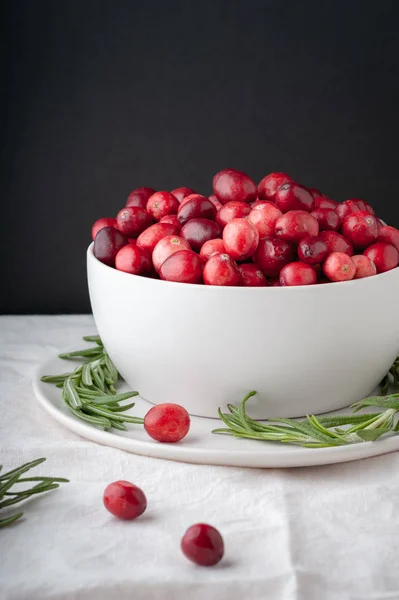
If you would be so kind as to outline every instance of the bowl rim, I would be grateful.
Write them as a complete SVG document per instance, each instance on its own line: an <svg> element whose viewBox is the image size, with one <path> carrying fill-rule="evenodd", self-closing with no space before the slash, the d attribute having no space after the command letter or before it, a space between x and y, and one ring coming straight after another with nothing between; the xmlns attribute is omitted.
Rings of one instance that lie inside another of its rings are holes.
<svg viewBox="0 0 399 600"><path fill-rule="evenodd" d="M373 284L376 280L381 281L383 277L385 280L394 279L394 277L399 276L399 266L383 273L368 277L339 282L331 282L327 285L323 284L317 284L298 286L265 286L261 287L241 286L218 286L165 281L160 279L127 273L107 265L96 258L94 254L94 242L91 242L87 249L87 259L91 261L106 273L113 272L113 276L122 278L121 281L135 280L139 280L146 283L146 285L175 287L176 286L181 289L224 290L220 293L228 293L229 290L240 290L238 293L262 294L269 293L272 289L274 294L283 293L287 293L287 290L296 291L302 293L311 290L319 290L314 293L327 293L331 286L335 289L344 286L349 289L355 285L360 286L362 285L366 287Z"/></svg>

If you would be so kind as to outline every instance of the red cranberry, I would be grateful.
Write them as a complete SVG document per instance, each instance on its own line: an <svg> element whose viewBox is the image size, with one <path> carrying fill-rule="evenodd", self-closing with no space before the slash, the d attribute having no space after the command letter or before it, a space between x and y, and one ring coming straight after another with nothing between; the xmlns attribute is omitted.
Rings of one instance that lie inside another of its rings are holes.
<svg viewBox="0 0 399 600"><path fill-rule="evenodd" d="M151 255L153 251L158 242L163 238L167 236L174 235L178 235L180 229L168 223L156 223L149 227L138 236L137 241L137 245L143 249Z"/></svg>
<svg viewBox="0 0 399 600"><path fill-rule="evenodd" d="M261 238L274 235L275 227L278 218L282 216L282 212L276 207L276 205L270 202L263 202L255 206L256 202L252 205L252 209L249 215L249 221L254 224L258 231Z"/></svg>
<svg viewBox="0 0 399 600"><path fill-rule="evenodd" d="M132 274L139 275L151 272L152 265L150 257L143 249L136 245L129 244L120 249L116 256L115 261L116 269Z"/></svg>
<svg viewBox="0 0 399 600"><path fill-rule="evenodd" d="M165 260L174 253L183 250L191 250L189 243L183 238L178 236L170 235L162 238L156 245L153 251L152 256L152 261L155 269L158 273L162 265Z"/></svg>
<svg viewBox="0 0 399 600"><path fill-rule="evenodd" d="M146 205L149 198L152 195L157 191L153 189L148 187L139 187L132 191L129 195L127 199L126 206L128 207L133 206L137 206L141 208L146 208Z"/></svg>
<svg viewBox="0 0 399 600"><path fill-rule="evenodd" d="M125 520L131 520L136 518L143 514L147 506L147 501L145 495L142 490L133 484L127 481L120 480L112 483L107 486L104 492L103 501L105 508L115 516L120 519Z"/></svg>
<svg viewBox="0 0 399 600"><path fill-rule="evenodd" d="M197 193L193 193L195 194L190 194L188 195L184 198L183 199L180 204L180 208L187 202L190 200L195 199L193 198L197 199L210 200L207 197Z"/></svg>
<svg viewBox="0 0 399 600"><path fill-rule="evenodd" d="M229 222L225 227L223 231L223 241L227 252L232 258L242 260L251 257L255 252L259 242L259 234L257 228L248 220L244 218L237 218Z"/></svg>
<svg viewBox="0 0 399 600"><path fill-rule="evenodd" d="M199 195L187 197L180 205L177 215L181 225L183 225L193 218L204 218L212 220L215 220L216 214L216 208L209 199Z"/></svg>
<svg viewBox="0 0 399 600"><path fill-rule="evenodd" d="M191 194L195 194L196 192L190 188L186 187L180 187L171 191L171 194L175 196L177 199L179 203L187 196Z"/></svg>
<svg viewBox="0 0 399 600"><path fill-rule="evenodd" d="M275 227L275 236L279 238L297 243L303 238L309 235L312 236L317 236L319 232L319 226L317 220L307 212L299 210L294 210L282 215L277 221Z"/></svg>
<svg viewBox="0 0 399 600"><path fill-rule="evenodd" d="M100 218L93 224L92 229L92 240L94 240L98 232L99 231L105 227L112 227L117 228L117 224L116 219L112 218Z"/></svg>
<svg viewBox="0 0 399 600"><path fill-rule="evenodd" d="M115 266L115 258L120 249L128 244L128 238L116 228L112 227L105 227L98 232L94 241L93 253L98 260L109 266Z"/></svg>
<svg viewBox="0 0 399 600"><path fill-rule="evenodd" d="M215 174L213 178L213 190L214 194L221 203L225 204L231 201L238 201L250 203L256 200L257 194L257 187L254 181L249 176L242 172L232 169L224 169Z"/></svg>
<svg viewBox="0 0 399 600"><path fill-rule="evenodd" d="M216 218L217 223L223 227L232 220L236 218L242 218L250 214L251 208L247 203L236 201L231 201L224 205L219 209L217 213Z"/></svg>
<svg viewBox="0 0 399 600"><path fill-rule="evenodd" d="M338 252L345 253L350 256L354 254L353 246L345 237L338 233L333 231L323 231L319 233L319 238L323 240L327 246L329 253Z"/></svg>
<svg viewBox="0 0 399 600"><path fill-rule="evenodd" d="M280 282L279 277L269 278L269 287L281 287L281 286Z"/></svg>
<svg viewBox="0 0 399 600"><path fill-rule="evenodd" d="M313 196L308 189L303 186L293 183L287 183L278 188L275 197L276 206L284 213L294 210L308 211L309 212L313 210L315 206L315 202Z"/></svg>
<svg viewBox="0 0 399 600"><path fill-rule="evenodd" d="M364 249L375 241L377 240L379 228L378 227L378 223L376 218L365 210L362 210L348 215L343 222L341 230L343 235L357 248Z"/></svg>
<svg viewBox="0 0 399 600"><path fill-rule="evenodd" d="M362 210L358 203L354 200L347 200L342 203L338 204L339 205L335 209L341 220L342 223L346 217L350 214Z"/></svg>
<svg viewBox="0 0 399 600"><path fill-rule="evenodd" d="M317 236L311 237L312 236L307 236L300 241L298 245L298 255L299 259L305 263L312 265L316 265L324 260L328 254L327 246L324 241Z"/></svg>
<svg viewBox="0 0 399 600"><path fill-rule="evenodd" d="M190 427L190 416L185 408L177 404L168 403L164 403L153 407L148 411L144 418L144 427L148 435L159 442L170 443L174 443L183 439L189 431Z"/></svg>
<svg viewBox="0 0 399 600"><path fill-rule="evenodd" d="M126 207L119 211L117 215L117 226L120 231L130 237L136 237L143 231L153 223L151 214L141 207Z"/></svg>
<svg viewBox="0 0 399 600"><path fill-rule="evenodd" d="M375 264L366 256L362 255L355 255L351 257L351 258L355 265L356 269L354 277L355 279L368 277L376 274L377 272Z"/></svg>
<svg viewBox="0 0 399 600"><path fill-rule="evenodd" d="M217 237L221 234L221 228L217 223L208 219L196 218L189 221L182 227L180 235L187 240L194 251L199 252L204 243Z"/></svg>
<svg viewBox="0 0 399 600"><path fill-rule="evenodd" d="M326 259L323 265L323 269L324 273L329 280L334 282L347 281L353 279L355 275L356 269L355 263L352 260L347 254L340 252L332 252Z"/></svg>
<svg viewBox="0 0 399 600"><path fill-rule="evenodd" d="M215 195L211 195L210 197L209 195L209 199L216 208L218 210L224 205L217 199Z"/></svg>
<svg viewBox="0 0 399 600"><path fill-rule="evenodd" d="M294 260L294 248L289 242L276 238L262 238L259 243L257 250L254 256L254 261L266 276L271 277L277 277L279 274L283 266Z"/></svg>
<svg viewBox="0 0 399 600"><path fill-rule="evenodd" d="M228 254L216 254L210 258L205 265L203 273L204 283L208 285L225 286L238 286L240 283L240 273L236 264Z"/></svg>
<svg viewBox="0 0 399 600"><path fill-rule="evenodd" d="M266 278L260 269L256 265L247 263L249 264L242 264L238 266L240 274L240 280L241 286L250 287L263 287L267 286L267 282Z"/></svg>
<svg viewBox="0 0 399 600"><path fill-rule="evenodd" d="M221 253L227 253L224 245L223 240L218 238L219 239L212 239L204 243L204 244L201 248L200 252L200 256L205 262L214 255Z"/></svg>
<svg viewBox="0 0 399 600"><path fill-rule="evenodd" d="M177 215L172 214L174 215L167 215L161 218L159 222L160 223L167 223L175 226L178 231L180 231L181 227L180 221L179 220L177 216Z"/></svg>
<svg viewBox="0 0 399 600"><path fill-rule="evenodd" d="M151 214L154 219L158 221L164 216L177 213L179 207L179 203L177 199L171 193L164 191L159 191L152 195L148 200L146 207L147 211Z"/></svg>
<svg viewBox="0 0 399 600"><path fill-rule="evenodd" d="M330 208L318 208L311 212L311 215L316 218L319 224L319 230L322 231L327 230L338 231L340 224L340 219L336 211Z"/></svg>
<svg viewBox="0 0 399 600"><path fill-rule="evenodd" d="M374 210L370 204L358 198L353 198L347 201L348 202L353 202L357 204L359 208L359 210L365 210L371 214L374 215Z"/></svg>
<svg viewBox="0 0 399 600"><path fill-rule="evenodd" d="M317 283L317 275L315 269L308 264L300 262L293 262L284 266L281 270L279 278L281 286L291 286L312 285Z"/></svg>
<svg viewBox="0 0 399 600"><path fill-rule="evenodd" d="M275 204L273 202L265 200L259 200L259 199L254 202L250 204L251 209L253 209L257 207L258 206L269 203Z"/></svg>
<svg viewBox="0 0 399 600"><path fill-rule="evenodd" d="M399 252L399 230L393 227L386 225L384 225L379 228L378 237L378 241L380 241L392 244Z"/></svg>
<svg viewBox="0 0 399 600"><path fill-rule="evenodd" d="M329 208L330 209L335 210L339 203L331 199L326 196L322 195L323 196L314 196L315 200L315 209L325 208Z"/></svg>
<svg viewBox="0 0 399 600"><path fill-rule="evenodd" d="M379 241L368 247L363 253L366 256L375 264L378 273L382 273L397 267L399 263L399 252L392 244Z"/></svg>
<svg viewBox="0 0 399 600"><path fill-rule="evenodd" d="M293 183L293 179L284 173L278 172L274 172L276 173L271 173L262 179L258 186L258 195L260 200L268 200L274 202L276 193L279 187L285 184L289 183Z"/></svg>
<svg viewBox="0 0 399 600"><path fill-rule="evenodd" d="M174 282L196 284L202 282L203 262L197 253L196 253L191 250L179 250L181 251L171 254L162 264L159 271L161 279Z"/></svg>
<svg viewBox="0 0 399 600"><path fill-rule="evenodd" d="M184 535L181 541L181 548L183 553L189 560L198 565L203 566L212 566L218 563L222 558L224 554L224 544L223 539L217 529L207 524L200 523L191 526Z"/></svg>

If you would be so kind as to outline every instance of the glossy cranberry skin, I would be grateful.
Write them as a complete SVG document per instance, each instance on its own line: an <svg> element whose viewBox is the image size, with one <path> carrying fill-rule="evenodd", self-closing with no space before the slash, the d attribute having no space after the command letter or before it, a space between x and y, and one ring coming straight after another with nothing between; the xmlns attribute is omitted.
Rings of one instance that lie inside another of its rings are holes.
<svg viewBox="0 0 399 600"><path fill-rule="evenodd" d="M93 252L96 258L103 263L109 266L115 266L115 258L120 249L128 244L128 238L116 228L112 227L105 227L98 232L94 241Z"/></svg>
<svg viewBox="0 0 399 600"><path fill-rule="evenodd" d="M125 207L117 213L117 226L120 231L129 237L136 237L154 222L153 221L151 214L141 207Z"/></svg>
<svg viewBox="0 0 399 600"><path fill-rule="evenodd" d="M212 239L204 243L204 244L201 248L200 252L200 256L205 262L214 255L221 253L221 254L226 253L226 250L222 239L218 238L219 239Z"/></svg>
<svg viewBox="0 0 399 600"><path fill-rule="evenodd" d="M94 240L98 232L99 231L105 227L112 227L117 228L117 223L116 219L112 218L100 218L93 224L91 232L92 234L92 240Z"/></svg>
<svg viewBox="0 0 399 600"><path fill-rule="evenodd" d="M342 223L348 215L352 213L357 212L362 209L359 205L355 200L347 200L342 203L338 204L339 205L335 209L341 220Z"/></svg>
<svg viewBox="0 0 399 600"><path fill-rule="evenodd" d="M377 272L375 264L367 257L363 255L355 255L351 257L351 258L355 265L356 269L355 273L354 278L355 279L363 278L375 275Z"/></svg>
<svg viewBox="0 0 399 600"><path fill-rule="evenodd" d="M167 236L174 235L179 235L180 228L170 224L166 223L156 223L149 227L138 236L137 241L137 245L147 252L151 255L155 247L159 241L163 238Z"/></svg>
<svg viewBox="0 0 399 600"><path fill-rule="evenodd" d="M248 218L250 222L254 224L258 231L260 238L266 237L274 235L275 225L278 219L282 216L282 212L278 209L276 205L271 202L263 202L256 205L254 204Z"/></svg>
<svg viewBox="0 0 399 600"><path fill-rule="evenodd" d="M172 214L177 214L179 203L177 199L170 193L166 191L159 191L154 194L149 198L147 202L146 209L152 216L154 220L159 221L163 217Z"/></svg>
<svg viewBox="0 0 399 600"><path fill-rule="evenodd" d="M152 253L152 261L155 269L158 273L162 265L169 256L176 252L183 250L191 250L189 243L183 238L179 236L174 235L170 235L162 238L156 245Z"/></svg>
<svg viewBox="0 0 399 600"><path fill-rule="evenodd" d="M268 200L274 203L276 193L279 187L285 184L290 183L294 183L291 177L284 173L278 172L274 172L264 177L258 185L257 192L258 190L258 196L260 200Z"/></svg>
<svg viewBox="0 0 399 600"><path fill-rule="evenodd" d="M210 197L209 195L209 199L216 208L218 210L224 205L217 199L215 195L211 195Z"/></svg>
<svg viewBox="0 0 399 600"><path fill-rule="evenodd" d="M313 285L317 283L317 275L315 269L311 265L300 262L293 262L284 266L281 270L279 277L280 285L283 286L292 286Z"/></svg>
<svg viewBox="0 0 399 600"><path fill-rule="evenodd" d="M183 225L193 218L206 218L214 221L216 216L216 208L209 199L199 195L194 196L196 197L191 197L187 200L188 197L181 203L177 215L181 225Z"/></svg>
<svg viewBox="0 0 399 600"><path fill-rule="evenodd" d="M181 228L181 226L180 222L176 214L172 214L174 215L167 215L161 218L159 222L160 223L167 223L175 226L175 227L179 232Z"/></svg>
<svg viewBox="0 0 399 600"><path fill-rule="evenodd" d="M378 273L382 273L397 267L399 263L399 252L392 244L384 242L377 242L365 249L363 254L369 258L375 265Z"/></svg>
<svg viewBox="0 0 399 600"><path fill-rule="evenodd" d="M240 273L234 260L227 254L215 254L206 262L203 273L203 277L205 285L228 286L240 286Z"/></svg>
<svg viewBox="0 0 399 600"><path fill-rule="evenodd" d="M218 563L222 558L224 554L224 544L223 539L217 529L207 524L201 523L190 526L184 535L181 541L181 549L183 553L189 560L198 565L203 566L212 566Z"/></svg>
<svg viewBox="0 0 399 600"><path fill-rule="evenodd" d="M299 242L297 251L299 259L303 262L307 264L314 265L321 263L325 259L328 254L328 250L327 246L323 240L318 236L307 236Z"/></svg>
<svg viewBox="0 0 399 600"><path fill-rule="evenodd" d="M202 218L195 218L187 222L181 229L180 236L187 240L194 251L199 252L205 242L206 242L220 236L221 232L220 226L214 221Z"/></svg>
<svg viewBox="0 0 399 600"><path fill-rule="evenodd" d="M295 243L299 243L300 240L308 235L313 236L317 236L319 232L319 226L317 220L307 212L299 210L293 210L283 215L276 221L275 230L275 236L281 239Z"/></svg>
<svg viewBox="0 0 399 600"><path fill-rule="evenodd" d="M349 256L354 255L354 250L352 244L345 237L338 233L333 231L321 231L319 236L325 243L327 246L329 254L335 252L345 253Z"/></svg>
<svg viewBox="0 0 399 600"><path fill-rule="evenodd" d="M275 197L276 206L284 213L289 211L298 210L311 212L315 207L315 201L312 194L306 187L293 183L287 183L278 188Z"/></svg>
<svg viewBox="0 0 399 600"><path fill-rule="evenodd" d="M363 210L348 215L343 222L341 230L343 235L353 244L355 248L361 249L365 248L377 240L379 229L377 219L367 211Z"/></svg>
<svg viewBox="0 0 399 600"><path fill-rule="evenodd" d="M356 265L347 254L339 252L333 252L325 259L323 266L323 272L328 279L333 282L347 281L354 278L356 270Z"/></svg>
<svg viewBox="0 0 399 600"><path fill-rule="evenodd" d="M129 195L126 202L126 207L134 206L146 209L146 205L149 198L152 195L156 192L156 190L148 187L139 187L132 191Z"/></svg>
<svg viewBox="0 0 399 600"><path fill-rule="evenodd" d="M257 197L257 187L254 181L249 176L242 172L232 169L224 169L215 174L213 178L213 191L215 196L222 204L226 204L231 201L237 201L249 203L255 201Z"/></svg>
<svg viewBox="0 0 399 600"><path fill-rule="evenodd" d="M136 245L129 244L120 249L115 258L115 265L116 269L127 273L138 275L147 274L151 272L152 264L150 257L143 249Z"/></svg>
<svg viewBox="0 0 399 600"><path fill-rule="evenodd" d="M251 211L251 207L247 203L236 201L231 201L221 207L218 211L216 215L216 221L222 228L235 218L242 218L249 215Z"/></svg>
<svg viewBox="0 0 399 600"><path fill-rule="evenodd" d="M341 222L339 217L336 211L330 208L317 208L310 214L315 218L316 218L319 224L319 230L323 231L327 230L336 231L338 230Z"/></svg>
<svg viewBox="0 0 399 600"><path fill-rule="evenodd" d="M120 480L112 483L107 486L104 492L103 498L103 502L106 509L119 519L126 520L132 520L143 514L147 506L147 501L145 495L142 490L133 484L127 481Z"/></svg>
<svg viewBox="0 0 399 600"><path fill-rule="evenodd" d="M240 273L240 282L241 286L246 287L263 287L267 286L267 279L259 268L254 264L247 263L249 264L244 264L238 265L238 269Z"/></svg>
<svg viewBox="0 0 399 600"><path fill-rule="evenodd" d="M229 222L225 227L223 231L223 241L227 252L233 259L244 260L252 256L256 251L259 241L259 234L257 229L248 219L242 218L237 218Z"/></svg>
<svg viewBox="0 0 399 600"><path fill-rule="evenodd" d="M331 199L324 195L320 195L322 196L314 196L315 202L315 209L324 208L328 208L334 210L335 210L339 203Z"/></svg>
<svg viewBox="0 0 399 600"><path fill-rule="evenodd" d="M187 196L191 194L195 194L196 192L190 188L182 186L171 191L171 194L176 197L179 203Z"/></svg>
<svg viewBox="0 0 399 600"><path fill-rule="evenodd" d="M292 244L284 240L276 238L264 238L259 241L258 247L254 255L253 260L267 277L277 277L284 266L294 260L294 248Z"/></svg>
<svg viewBox="0 0 399 600"><path fill-rule="evenodd" d="M393 227L386 225L382 225L384 226L380 226L378 234L378 241L380 241L392 244L399 252L399 230Z"/></svg>
<svg viewBox="0 0 399 600"><path fill-rule="evenodd" d="M165 443L174 443L183 439L189 431L190 427L190 418L186 409L178 404L164 403L153 407L148 411L144 418L144 427L148 435L157 441Z"/></svg>
<svg viewBox="0 0 399 600"><path fill-rule="evenodd" d="M202 282L203 262L198 254L190 250L181 250L181 251L171 254L162 264L159 270L159 275L162 280L183 283L197 284Z"/></svg>
<svg viewBox="0 0 399 600"><path fill-rule="evenodd" d="M357 204L359 208L359 210L365 210L371 214L374 215L374 210L370 204L365 201L358 198L353 198L347 201L349 202L353 202Z"/></svg>
<svg viewBox="0 0 399 600"><path fill-rule="evenodd" d="M183 199L180 204L180 209L186 203L190 200L194 199L198 199L209 200L207 197L197 193L193 193L195 194L190 194L183 198Z"/></svg>

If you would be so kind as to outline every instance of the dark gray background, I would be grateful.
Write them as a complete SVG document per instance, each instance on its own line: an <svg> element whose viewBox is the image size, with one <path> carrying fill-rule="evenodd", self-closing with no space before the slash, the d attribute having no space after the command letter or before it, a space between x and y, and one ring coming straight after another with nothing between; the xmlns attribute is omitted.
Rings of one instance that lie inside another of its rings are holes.
<svg viewBox="0 0 399 600"><path fill-rule="evenodd" d="M356 195L372 203L381 217L399 227L398 160L399 119L398 36L399 15L397 2L282 1L174 1L9 0L2 7L5 32L5 74L2 87L3 123L1 174L2 278L1 313L89 312L85 276L85 252L92 222L100 216L112 216L122 207L130 190L142 184L164 190L185 184L206 194L211 192L211 175L220 168L231 167L247 171L256 181L272 170L284 170L301 182L320 189L339 201Z"/></svg>

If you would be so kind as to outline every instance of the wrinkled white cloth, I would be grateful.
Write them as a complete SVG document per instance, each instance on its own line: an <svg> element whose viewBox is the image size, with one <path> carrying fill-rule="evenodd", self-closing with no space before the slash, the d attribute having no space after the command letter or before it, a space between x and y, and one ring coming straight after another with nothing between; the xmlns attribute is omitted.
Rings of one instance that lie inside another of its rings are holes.
<svg viewBox="0 0 399 600"><path fill-rule="evenodd" d="M23 520L0 531L0 598L8 600L248 600L399 600L399 571L397 564L399 533L399 453L394 453L356 462L321 467L278 470L265 470L206 466L171 462L134 455L85 440L56 423L37 403L33 394L31 380L38 365L94 330L92 316L0 317L0 463L6 471L38 457L47 457L47 461L37 468L37 473L67 477L71 481L54 491L25 503ZM214 568L198 567L187 561L180 551L180 539L188 525L202 521L215 525L225 538L225 559ZM103 509L102 496L106 484L118 479L127 479L139 485L147 494L148 510L138 521L120 522Z"/></svg>

